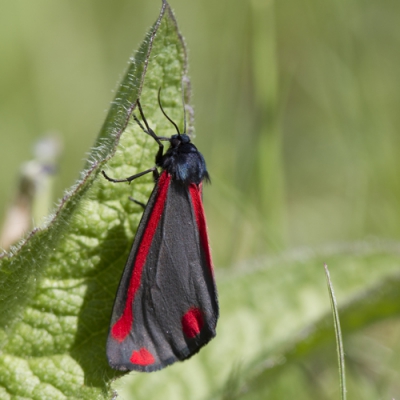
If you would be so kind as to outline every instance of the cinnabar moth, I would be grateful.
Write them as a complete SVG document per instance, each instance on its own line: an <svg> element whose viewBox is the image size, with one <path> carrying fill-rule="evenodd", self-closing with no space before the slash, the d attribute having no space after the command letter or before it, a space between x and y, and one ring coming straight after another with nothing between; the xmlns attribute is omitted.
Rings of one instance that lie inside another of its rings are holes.
<svg viewBox="0 0 400 400"><path fill-rule="evenodd" d="M160 109L168 120L175 126L177 133L169 138L157 136L147 123L139 99L137 105L144 125L134 116L141 129L153 138L159 145L154 167L124 179L118 180L110 178L102 171L105 178L112 182L130 182L143 175L152 172L156 183L142 216L119 286L115 300L107 343L107 354L109 365L116 370L133 370L149 372L161 369L179 360L187 359L197 352L216 335L216 325L219 313L217 294L202 202L202 180L210 181L203 156L191 142L188 135L180 132L177 126L164 111L161 105L159 90L158 99ZM162 141L168 141L171 145L164 155ZM159 176L157 166L163 170Z"/></svg>

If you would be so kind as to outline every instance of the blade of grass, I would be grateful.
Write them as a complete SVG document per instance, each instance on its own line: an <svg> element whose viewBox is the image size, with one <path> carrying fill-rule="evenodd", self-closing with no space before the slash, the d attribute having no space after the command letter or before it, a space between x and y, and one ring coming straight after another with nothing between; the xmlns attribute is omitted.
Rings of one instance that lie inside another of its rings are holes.
<svg viewBox="0 0 400 400"><path fill-rule="evenodd" d="M327 282L329 295L331 303L331 309L332 307L334 325L338 359L339 374L341 393L341 399L346 400L346 390L345 369L344 350L341 331L340 322L337 304L336 299L327 264L324 264L325 271Z"/></svg>

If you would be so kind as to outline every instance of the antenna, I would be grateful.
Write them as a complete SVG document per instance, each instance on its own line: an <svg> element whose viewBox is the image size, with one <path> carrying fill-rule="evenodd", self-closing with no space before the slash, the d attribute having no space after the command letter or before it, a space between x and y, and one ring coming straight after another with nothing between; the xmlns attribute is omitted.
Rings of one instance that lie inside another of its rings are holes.
<svg viewBox="0 0 400 400"><path fill-rule="evenodd" d="M162 112L167 119L173 124L176 129L179 136L181 135L181 134L177 125L171 118L167 115L162 106L160 97L161 87L160 87L158 91L158 100L159 106Z"/></svg>
<svg viewBox="0 0 400 400"><path fill-rule="evenodd" d="M183 109L184 125L184 129L183 133L187 134L186 133L186 109L185 98L184 83L184 79L183 77L181 82L182 100Z"/></svg>

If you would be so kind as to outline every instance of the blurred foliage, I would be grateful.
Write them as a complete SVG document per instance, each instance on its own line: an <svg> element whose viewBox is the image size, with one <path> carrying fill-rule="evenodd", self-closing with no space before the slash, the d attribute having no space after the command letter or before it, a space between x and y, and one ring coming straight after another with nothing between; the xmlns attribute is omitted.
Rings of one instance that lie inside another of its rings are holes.
<svg viewBox="0 0 400 400"><path fill-rule="evenodd" d="M349 243L373 237L395 241L400 239L399 126L399 24L400 2L393 0L366 2L361 0L322 2L316 0L275 2L266 0L231 1L175 0L170 2L189 47L190 67L196 116L196 144L206 157L213 184L205 189L205 201L215 265L227 272L240 262L247 266L252 258L279 255L296 248L311 253L327 243ZM31 157L30 150L36 139L51 131L58 131L64 142L64 153L59 168L56 199L76 180L104 119L115 88L128 58L137 47L159 10L160 1L126 0L103 2L88 0L81 2L40 0L32 1L3 2L0 17L0 91L1 173L0 219L4 218L5 208L12 198L19 166ZM348 338L344 329L345 349L353 379L348 380L348 388L355 398L399 397L398 385L399 325L396 319L376 325ZM327 398L338 389L335 352L324 349L318 354L287 365L270 387L240 394L245 398ZM382 259L377 257L374 263L365 263L364 273L368 275L381 268ZM340 289L335 284L337 277L329 253L323 261L328 262L340 306ZM283 298L287 293L273 293Z"/></svg>

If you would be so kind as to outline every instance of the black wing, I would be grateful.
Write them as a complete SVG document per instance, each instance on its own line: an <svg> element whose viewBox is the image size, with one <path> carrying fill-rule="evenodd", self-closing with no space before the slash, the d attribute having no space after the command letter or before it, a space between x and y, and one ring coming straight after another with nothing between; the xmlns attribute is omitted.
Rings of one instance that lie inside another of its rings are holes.
<svg viewBox="0 0 400 400"><path fill-rule="evenodd" d="M190 357L215 336L215 330L219 311L216 291L201 199L201 185L184 185L171 179L171 175L164 171L161 175L151 195L138 229L118 290L113 310L109 335L107 343L107 354L110 366L122 370L154 371L173 363Z"/></svg>

